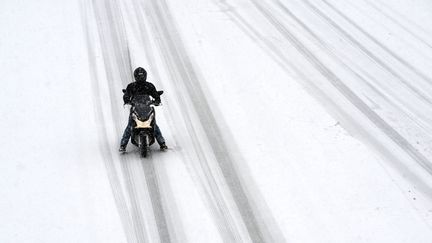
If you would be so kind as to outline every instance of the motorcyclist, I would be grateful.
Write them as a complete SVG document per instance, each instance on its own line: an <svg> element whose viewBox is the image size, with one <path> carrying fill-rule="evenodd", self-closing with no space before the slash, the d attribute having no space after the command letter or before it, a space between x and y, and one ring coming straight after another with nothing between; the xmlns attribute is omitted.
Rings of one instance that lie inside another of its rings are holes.
<svg viewBox="0 0 432 243"><path fill-rule="evenodd" d="M134 74L135 82L129 83L123 96L123 100L125 104L129 104L134 96L139 95L148 95L152 96L155 100L155 105L159 105L161 101L160 96L155 87L151 82L147 82L147 73L145 69L141 67L135 68ZM132 117L130 113L127 126L124 131L120 144L119 152L126 152L126 147L128 143L131 136L132 130ZM155 121L155 137L159 145L161 150L165 150L168 148L165 142L165 140L158 126Z"/></svg>

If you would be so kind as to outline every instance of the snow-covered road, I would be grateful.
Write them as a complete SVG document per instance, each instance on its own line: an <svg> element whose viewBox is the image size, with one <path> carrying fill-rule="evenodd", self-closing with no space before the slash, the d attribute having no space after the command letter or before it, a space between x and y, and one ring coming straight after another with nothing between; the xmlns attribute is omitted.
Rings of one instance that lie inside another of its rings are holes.
<svg viewBox="0 0 432 243"><path fill-rule="evenodd" d="M432 237L432 111L431 27L424 24L432 20L432 4L425 0L372 1L246 0L231 1L217 0L155 0L72 1L65 3L49 0L32 3L9 0L1 4L0 73L5 85L0 94L3 101L1 123L0 180L0 242L429 242ZM170 148L167 152L159 152L155 146L149 158L141 159L132 144L124 156L117 152L120 137L127 122L128 108L122 106L122 89L133 80L132 73L137 65L146 68L151 82L164 91L163 106L156 108L158 122Z"/></svg>

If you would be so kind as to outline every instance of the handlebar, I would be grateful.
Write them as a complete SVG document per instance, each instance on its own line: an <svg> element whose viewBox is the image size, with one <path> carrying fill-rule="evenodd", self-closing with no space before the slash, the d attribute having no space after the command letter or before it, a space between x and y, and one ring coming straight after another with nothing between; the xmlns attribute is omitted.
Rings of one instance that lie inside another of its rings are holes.
<svg viewBox="0 0 432 243"><path fill-rule="evenodd" d="M161 106L162 104L162 102L158 103L155 102L155 100L151 100L151 102L147 105ZM133 106L134 104L132 101L128 103L123 104L125 105L129 105Z"/></svg>
<svg viewBox="0 0 432 243"><path fill-rule="evenodd" d="M149 105L153 105L158 106L163 104L161 102L157 103L155 103L155 100L150 98L151 101ZM132 98L128 97L129 100L130 98L130 102L128 103L123 104L125 105L133 105ZM164 92L163 90L162 90L158 91L157 92L160 97ZM122 91L125 95L127 90L126 89L122 89Z"/></svg>

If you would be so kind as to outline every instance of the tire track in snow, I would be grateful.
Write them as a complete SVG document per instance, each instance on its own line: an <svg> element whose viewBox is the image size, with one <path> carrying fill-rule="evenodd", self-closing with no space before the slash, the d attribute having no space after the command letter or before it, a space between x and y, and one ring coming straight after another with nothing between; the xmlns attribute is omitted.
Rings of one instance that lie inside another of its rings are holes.
<svg viewBox="0 0 432 243"><path fill-rule="evenodd" d="M117 208L128 242L137 242L135 236L132 222L130 213L127 209L127 204L124 192L114 164L115 160L110 150L109 140L106 132L107 128L103 122L99 128L98 136L99 135L101 154L103 157L108 177ZM92 85L92 91L94 92L93 103L95 106L96 117L104 117L102 110L103 107L101 97L99 90L100 90L97 80L99 79L96 71L97 67L96 62L95 64L96 55L94 51L96 49L93 43L94 39L91 38L92 34L89 25L91 16L89 12L94 11L91 4L88 4L81 2L82 15L84 19L83 24L86 31L86 41L88 48L88 58L90 66L89 68L91 76L93 80Z"/></svg>
<svg viewBox="0 0 432 243"><path fill-rule="evenodd" d="M145 175L146 181L149 188L149 192L154 212L156 216L156 223L158 226L159 235L162 242L171 242L172 240L179 241L185 241L186 237L184 234L181 220L180 219L168 221L167 219L161 194L159 178L158 174L156 172L154 164L156 162L151 153L147 159L151 161L151 163L143 163L143 171ZM130 23L133 30L132 35L137 35L137 39L140 40L142 46L145 50L145 55L149 63L156 63L155 59L152 54L153 52L150 47L150 42L147 35L148 31L146 28L146 22L143 17L143 13L140 8L135 6L140 6L140 3L136 0L122 1L123 7L122 9L129 18ZM158 72L155 73L156 80L162 80ZM133 6L132 11L128 6ZM133 19L135 16L135 22ZM171 230L169 230L171 226Z"/></svg>
<svg viewBox="0 0 432 243"><path fill-rule="evenodd" d="M168 7L165 1L149 1L147 6L151 9L147 12L150 17L150 21L155 25L155 30L163 37L159 39L160 48L167 64L168 69L174 80L182 81L183 88L181 88L177 91L183 91L188 95L191 100L200 121L205 128L204 131L213 151L220 169L242 219L243 224L246 226L250 239L254 242L275 242L276 236L271 234L268 229L257 221L259 220L257 211L248 197L238 173L234 167L234 160L228 152L229 151L223 139L222 134L215 117L201 87L203 85L199 80L197 72L188 56L187 51L176 28ZM229 225L235 225L231 221L229 213L222 199L218 199L218 193L212 192L216 198L218 207L217 211L222 213L225 223L228 223L228 227L227 231L231 239L241 240L235 228ZM208 179L216 181L216 178L210 172ZM194 140L198 140L195 133ZM223 228L227 225L219 225ZM278 229L272 229L274 232ZM193 134L193 130L189 131ZM198 147L195 148L202 150Z"/></svg>
<svg viewBox="0 0 432 243"><path fill-rule="evenodd" d="M365 103L333 72L328 68L293 34L289 30L283 23L279 21L265 8L261 4L254 0L253 1L255 5L262 13L281 33L313 66L338 90L346 98L371 121L379 128L401 148L408 154L421 166L430 174L432 174L432 166L429 160L420 153L402 136L392 127L387 123Z"/></svg>
<svg viewBox="0 0 432 243"><path fill-rule="evenodd" d="M220 198L214 196L214 192L218 191L217 183L211 175L211 169L205 163L201 163L200 166L187 166L190 174L199 182L199 188L201 193L203 193L214 221L218 228L220 234L224 242L229 242L240 241L240 237L235 232L233 224L227 218L228 211L223 205ZM158 28L153 21L147 21L143 16L151 16L152 12L149 7L145 6L143 3L141 8L134 8L135 13L129 12L130 16L135 15L138 26L134 28L134 33L137 33L138 37L143 45L146 57L149 63L157 63L156 58L156 51L151 48L150 38L152 33L149 29L153 26L146 26L149 25L153 25L154 30ZM181 116L185 121L185 124L190 125L183 131L191 131L193 147L197 150L191 151L192 154L181 152L177 154L186 164L190 164L190 161L206 161L206 157L198 142L198 136L194 131L193 122L190 117L192 116L187 109L182 112L182 115L176 113L168 106L166 110L169 112L169 119L168 119L171 130L175 131L179 129L179 124L174 125L173 122ZM187 144L188 142L183 137L172 133L174 144ZM182 104L185 104L187 98L182 96L182 92L178 92L172 95L179 95L175 98ZM152 70L157 80L162 80L159 70L156 68ZM136 0L132 0L132 6L141 6L141 1ZM176 90L181 90L181 88L177 88ZM210 190L205 189L210 187ZM157 36L156 39L161 37Z"/></svg>
<svg viewBox="0 0 432 243"><path fill-rule="evenodd" d="M430 123L431 119L427 114L424 108L417 107L406 101L406 96L400 96L391 89L386 86L379 80L372 76L362 67L351 60L349 66L335 53L332 47L314 33L310 28L279 1L278 6L311 36L313 40L326 50L328 55L330 56L344 68L349 71L361 81L381 98L387 102L393 109L399 112L412 122L416 124L420 130L427 134L431 129ZM361 74L354 70L355 69L361 70ZM376 86L380 87L381 91L379 91ZM432 107L428 107L427 109L431 109Z"/></svg>
<svg viewBox="0 0 432 243"><path fill-rule="evenodd" d="M397 99L397 104L393 101L389 95L382 92L376 86L389 93L393 95L393 98L398 96L392 90L388 90L387 87L382 86L379 81L375 77L371 75L362 67L358 65L354 62L350 62L349 65L341 59L344 57L339 57L335 52L333 47L323 40L297 16L280 2L277 2L278 7L295 22L295 23L306 31L318 45L322 47L327 53L330 56L340 65L347 70L348 70L359 80L360 80L368 87L380 97L397 110L403 114L408 117L412 117L411 113L412 110L416 110L416 107L413 107L408 104L404 103L404 99ZM428 118L423 116L424 110L422 110L423 113L416 113L417 116L421 117L428 122ZM417 124L424 129L428 129L426 127L428 123L424 124ZM358 72L354 69L357 69L361 72Z"/></svg>
<svg viewBox="0 0 432 243"><path fill-rule="evenodd" d="M432 48L432 45L430 44L425 40L417 34L414 32L408 27L406 27L404 23L395 18L389 14L384 11L387 11L380 8L373 2L368 0L364 0L364 2L365 2L374 9L381 14L394 23L405 31L410 34L417 40L430 48Z"/></svg>
<svg viewBox="0 0 432 243"><path fill-rule="evenodd" d="M412 71L412 72L425 81L430 85L432 82L428 76L406 61L394 52L388 48L357 24L333 5L326 0L322 0L328 7L334 11L346 21L356 28L360 32L364 35L368 37L371 41L382 49L386 51L389 55ZM353 43L379 64L391 73L397 78L401 80L407 87L424 96L423 93L419 93L421 89L418 89L412 85L409 84L409 82L398 75L393 74L397 72L386 64L380 59L370 51L369 51L347 32L344 30L332 20L323 12L316 7L309 1L304 1L312 10L327 21L334 27L342 33ZM425 96L428 103L432 104L431 100Z"/></svg>
<svg viewBox="0 0 432 243"><path fill-rule="evenodd" d="M116 160L111 152L111 148L108 137L106 132L108 128L106 127L105 123L101 123L99 127L99 137L101 149L101 155L103 156L109 180L118 211L119 212L128 242L139 242L134 232L134 223L132 220L131 214L128 209L126 197L115 165ZM102 118L104 117L103 110L103 103L100 91L100 87L97 80L99 79L97 72L96 73L97 66L95 62L96 58L94 39L90 38L92 34L88 25L91 17L89 12L94 10L92 4L88 4L82 3L82 7L84 19L83 23L86 30L86 43L87 41L90 68L89 68L91 76L93 80L92 85L92 90L94 94L93 98L95 107L96 117Z"/></svg>
<svg viewBox="0 0 432 243"><path fill-rule="evenodd" d="M161 242L172 242L171 235L174 231L170 232L165 211L163 205L163 201L161 196L161 192L159 178L156 172L154 165L157 161L152 157L151 152L149 156L143 163L142 170L144 174L148 188L149 193L152 206ZM130 4L133 6L139 6L134 0L130 0L133 1L128 3L126 1L121 3L125 4L122 10L126 11L126 15L130 17L130 16L135 15L138 23L143 23L142 19L140 19L139 8L134 8L135 12L130 12L126 5ZM136 31L140 36L141 39L145 39L144 38L146 31L140 28L137 28ZM181 222L171 222L171 224L175 224L177 228L182 229ZM138 156L137 160L142 160ZM144 48L147 48L147 45L144 45ZM132 65L129 65L131 69L132 71Z"/></svg>
<svg viewBox="0 0 432 243"><path fill-rule="evenodd" d="M431 173L432 169L432 163L421 153L407 140L397 131L387 123L381 118L379 119L382 121L375 121L376 124L378 122L380 128L395 142L402 148L409 153L412 158L430 173ZM374 55L363 46L357 41L350 34L345 31L324 13L307 0L304 2L318 15L323 18L327 21L344 35L353 43L357 46L369 56L379 64L383 66L384 62ZM415 83L412 84L408 81L403 79L399 76L395 76L409 88L419 95L423 100L429 104L428 108L432 102L428 97L424 96L425 92L420 93L420 89L427 90L425 87L414 87ZM341 15L348 22L356 27L361 28L354 23L345 15L338 10L330 6L334 11ZM374 41L377 45L383 48L389 52L393 52L385 47L380 43ZM367 33L362 29L360 32L367 35L370 38L375 39ZM392 73L393 73L394 69L388 69L389 65L386 65L385 69ZM381 117L372 110L369 107L370 113L375 113L376 117ZM327 3L327 1L323 0L323 2ZM410 63L408 67L412 67ZM424 115L420 114L419 116L421 117ZM404 61L400 63L407 63ZM369 117L373 115L368 115ZM391 54L394 58L393 54Z"/></svg>
<svg viewBox="0 0 432 243"><path fill-rule="evenodd" d="M398 97L398 95L391 90L390 90L385 86L381 85L381 82L371 75L365 70L354 62L350 63L355 69L359 69L363 72L360 74L351 67L341 60L338 56L328 44L319 37L302 21L291 11L286 7L279 2L278 1L278 6L291 18L309 34L314 40L317 43L324 49L325 49L330 56L343 67L348 70L353 74L367 86L392 106L392 107L411 119L412 119L413 113L412 111L416 111L415 116L422 118L421 123L416 122L422 129L426 131L430 128L429 124L431 120L429 117L424 114L425 110L420 110L416 107L412 106L411 104L407 103L405 97ZM392 97L379 91L376 87L377 86L393 95ZM392 98L396 100L398 105L389 99ZM362 77L365 76L366 78Z"/></svg>
<svg viewBox="0 0 432 243"><path fill-rule="evenodd" d="M134 242L144 242L147 237L144 231L144 223L140 213L140 209L138 205L137 200L134 196L135 194L135 189L130 174L129 162L122 158L121 165L121 172L123 176L123 179L129 199L129 206L125 207L125 209L129 209L129 216L132 223L133 230L133 234L128 233L129 237L134 236ZM109 72L112 72L113 68L110 64L110 57L108 54L109 47L107 45L107 39L106 37L113 33L106 34L104 31L110 31L110 29L106 30L102 24L106 22L102 17L101 6L96 6L97 4L94 0L93 3L99 34L99 38L101 38L101 43L103 59L105 60L104 64L107 72L107 78L110 83L109 86L110 97L113 98L115 95L111 87L113 82L113 75ZM115 103L111 98L111 111L113 114L112 123L117 125L115 131L119 130L115 117L119 117L119 113L117 109L115 109ZM111 154L112 147L108 145L102 153L105 154ZM109 140L107 134L107 130L103 131L106 141L107 144ZM98 109L99 111L103 111L104 107L101 105ZM106 15L111 11L105 11ZM119 162L118 158L114 162ZM96 79L95 82L99 82ZM116 173L120 173L117 170ZM111 18L106 19L112 19L112 15Z"/></svg>
<svg viewBox="0 0 432 243"><path fill-rule="evenodd" d="M331 89L326 88L321 83L311 79L310 75L308 75L303 68L299 68L292 63L292 58L280 49L280 41L276 42L267 35L262 29L266 23L260 21L258 25L250 21L255 18L259 13L253 14L251 18L247 18L251 11L244 16L231 5L223 0L215 0L216 3L220 5L221 11L228 15L234 23L262 48L272 57L277 64L288 73L297 76L300 83L304 85L308 91L320 101L327 105L326 108L331 108L329 111L339 119L344 125L346 129L353 131L365 141L373 148L385 157L387 162L401 173L403 177L407 178L414 183L414 187L423 193L427 198L432 198L432 189L429 182L427 183L423 176L429 177L430 173L427 175L420 174L410 169L405 158L401 158L397 151L401 149L396 143L397 149L393 145L388 146L386 141L378 137L376 133L381 134L382 131L369 126L371 121L366 117L369 121L358 115L358 108L351 108L347 109L341 106L340 102L346 103L343 97L336 99L332 96L339 97L339 94L330 95ZM410 154L405 152L408 156L412 157ZM393 139L387 136L389 140ZM417 162L414 158L413 162ZM270 29L269 26L265 29Z"/></svg>
<svg viewBox="0 0 432 243"><path fill-rule="evenodd" d="M119 22L114 22L117 16L113 16L115 13L111 4L116 3L102 2L93 0L93 4L99 33L100 41L104 63L110 99L110 108L112 115L112 122L115 126L114 133L119 134L121 129L116 118L119 118L121 114L117 108L119 103L115 94L114 88L116 72L119 66L126 66L117 62L124 60L120 51L124 46L124 40L117 39L119 35L117 26ZM121 172L123 176L123 182L128 193L130 215L137 242L145 242L148 237L146 233L144 218L141 213L141 208L136 195L136 190L131 175L130 160L124 157L122 157L116 161L120 162ZM109 147L104 153L111 153L111 149ZM99 108L103 110L104 106ZM110 52L111 49L114 53Z"/></svg>
<svg viewBox="0 0 432 243"><path fill-rule="evenodd" d="M160 241L164 243L168 243L171 242L171 238L170 233L166 219L165 212L163 207L161 195L160 188L156 172L154 167L155 159L150 155L150 162L145 161L141 164L143 164L143 169L150 197L154 215L159 235ZM138 157L137 159L143 159Z"/></svg>
<svg viewBox="0 0 432 243"><path fill-rule="evenodd" d="M417 96L427 103L432 104L429 94L424 92L413 85L399 74L395 69L391 67L387 64L380 58L374 54L370 51L350 34L341 27L334 21L323 12L308 1L302 1L305 5L309 7L311 11L324 20L337 31L354 45L360 49L364 53L394 77L400 82L408 88ZM359 31L367 36L377 45L384 49L387 53L400 62L409 67L414 68L413 72L417 74L420 77L430 83L430 79L406 62L399 57L386 47L385 47L380 43L376 41L373 37L368 34L357 25L351 21L343 14L344 19L348 22L356 27L360 28Z"/></svg>
<svg viewBox="0 0 432 243"><path fill-rule="evenodd" d="M406 114L408 113L412 114L411 110L417 111L416 114L417 116L422 118L423 120L422 124L419 124L419 127L426 129L428 126L430 118L424 115L425 111L413 106L405 101L405 97L399 98L393 91L388 89L380 84L379 80L374 77L370 76L363 68L358 66L354 61L349 65L354 65L354 67L358 69L363 70L363 75L368 77L369 80L374 81L373 84L365 79L354 70L337 57L331 47L328 45L315 34L313 32L310 28L283 5L279 0L276 4L298 24L310 34L317 43L326 49L328 54L333 57L335 61L336 61L346 69L353 73L356 77L363 81L366 85L376 91L377 90L374 85L380 86L382 90L384 90L393 94L393 98L397 99L399 105L406 108L404 109L398 106L393 105L394 108L401 111L403 113L408 117L411 116ZM384 97L381 92L376 92L379 94L386 100L390 103L388 98ZM409 83L407 80L404 84ZM389 49L385 47L386 51ZM355 48L355 45L352 46Z"/></svg>
<svg viewBox="0 0 432 243"><path fill-rule="evenodd" d="M430 86L431 82L430 78L404 59L396 54L388 48L383 44L377 40L363 28L362 28L352 20L345 14L340 10L326 0L322 0L324 4L334 11L340 16L347 22L353 26L361 33L382 49L384 50L403 65L410 69L415 73L419 75L416 75L428 83L419 83L418 80L408 80L404 83L412 83L413 88L415 85L417 90L423 90L425 94L429 94ZM427 115L429 112L425 110L425 106L421 107L412 105L407 101L407 97L395 94L392 90L384 86L382 81L374 79L374 85L382 86L382 90L393 93L392 98L398 101L399 105L410 108L404 109L406 113L411 113L416 110L415 114L420 120L421 124L417 124L421 127L425 130L427 130L431 123L432 117ZM429 106L430 102L426 102L429 104L425 104L427 110L432 111L432 106ZM382 10L376 9L379 13L383 14Z"/></svg>
<svg viewBox="0 0 432 243"><path fill-rule="evenodd" d="M273 57L278 64L289 73L295 72L309 89L314 92L315 96L326 103L344 120L351 126L356 128L358 134L362 136L387 158L397 169L417 185L419 189L425 193L428 197L432 197L432 188L409 169L401 159L396 157L394 153L372 134L368 131L345 110L333 101L321 86L315 84L313 80L301 70L291 63L289 57L282 53L272 41L265 36L261 34L260 29L239 14L234 7L225 1L215 1L221 6L221 10L227 14L243 31L260 45L265 50L269 51L270 56ZM371 123L378 125L377 127L400 147L402 142L402 149L419 164L423 167L422 162L429 174L428 161L424 156L420 154L404 139L399 140L401 137L393 128L386 123L380 122L381 119L375 112L371 111L372 116L366 116ZM285 31L285 38L310 62L312 61L313 66L318 65L318 71L326 77L328 69L296 38L290 32L289 36ZM271 14L255 1L253 4L257 5L258 11L264 11L262 14L279 31L287 28L273 18ZM340 93L355 106L354 101L360 98L356 96L349 96L353 93L349 91ZM362 101L357 109L362 113L369 114L370 108ZM336 79L330 79L331 83L337 90L346 87L343 83L339 86L338 78ZM404 143L408 143L408 150L404 147ZM313 60L318 61L314 65Z"/></svg>
<svg viewBox="0 0 432 243"><path fill-rule="evenodd" d="M375 2L382 5L382 8L387 10L391 12L393 12L393 14L399 17L419 30L421 30L426 36L430 36L431 34L430 30L428 30L424 28L420 25L408 18L403 14L395 9L390 5L386 2L375 0ZM367 0L363 0L365 1Z"/></svg>
<svg viewBox="0 0 432 243"><path fill-rule="evenodd" d="M212 214L215 222L221 235L225 242L241 242L241 237L235 228L235 223L231 217L229 210L225 204L222 193L218 187L217 182L212 173L212 170L208 164L207 158L203 149L199 143L199 135L195 132L195 128L192 126L193 122L191 118L193 116L188 109L184 109L182 118L186 121L184 122L188 128L186 129L191 137L192 143L195 150L195 156L181 153L185 162L189 160L195 160L199 161L199 168L195 169L193 174L199 179L200 185L210 205ZM148 21L152 26L156 32L161 29L158 25L158 21L151 15L155 13L151 7L143 6L143 12L145 16L150 16L150 20ZM182 104L187 104L187 98L182 94L186 92L181 92L182 88L176 81L174 84L176 88L178 97L177 98L178 102ZM169 53L169 50L165 47L164 43L158 43L163 53ZM154 52L151 50L147 50L147 55ZM154 57L150 55L149 59L154 61ZM173 64L168 64L168 67L172 70L175 68L170 68ZM157 33L159 37L164 35Z"/></svg>
<svg viewBox="0 0 432 243"><path fill-rule="evenodd" d="M313 31L287 8L278 1L278 6L288 15L300 26L308 33L309 33L318 44L327 50L328 54L334 58L339 64L349 71L360 80L361 80L390 104L392 104L396 109L400 108L390 100L386 95L382 93L378 90L369 82L353 69L340 60L332 51L325 42L320 39L317 35L315 35ZM400 134L382 119L376 119L372 118L371 120L375 120L379 123L384 123L379 127L382 129L384 128L393 140L401 140L399 143L405 143L412 146L407 140L404 141L400 139L403 138ZM365 112L366 110L367 117L374 116L379 117L379 115L374 112L369 106L363 102L362 107L363 105ZM374 80L377 82L373 77L369 77L370 80ZM358 97L353 100L362 100ZM413 146L411 150L417 151ZM424 158L427 163L428 159L424 157ZM408 171L408 168L407 168L402 171ZM401 111L403 114L404 112L402 109ZM427 165L431 165L428 162ZM376 115L371 115L371 113L374 114Z"/></svg>
<svg viewBox="0 0 432 243"><path fill-rule="evenodd" d="M147 21L142 17L146 15L140 8L135 6L140 6L140 2L136 0L131 0L124 2L124 10L129 17L135 17L135 24L132 24L133 32L132 34L136 34L142 45L145 50L145 55L149 63L156 63L156 59L153 55L154 50L151 49L148 31L146 27ZM167 229L169 228L168 223L170 223L175 226L176 229L171 232L179 232L179 234L183 234L180 219L173 222L169 222L158 220L159 229L162 229L160 233L162 236L163 242L169 242L171 238ZM148 185L154 185L149 188L155 188L155 190L150 190L150 194L156 196L151 196L153 205L162 205L161 201L160 192L157 179L152 180L147 180ZM143 168L147 178L158 178L153 164L149 164L145 163ZM154 74L156 80L162 80L161 76L156 68ZM163 208L158 208L154 211L156 215L163 215ZM180 236L183 240L176 239L178 240L176 241L185 242L186 237L184 236ZM128 8L127 4L128 5L134 6L132 11ZM154 160L151 153L149 159ZM167 108L168 112L170 112L169 106ZM171 111L171 117L175 117L172 113ZM177 136L173 133L174 138ZM133 22L133 20L129 19Z"/></svg>
<svg viewBox="0 0 432 243"><path fill-rule="evenodd" d="M160 242L171 242L161 198L159 186L153 166L154 160L146 161L148 166L143 166L139 157L134 160L127 156L113 157L108 143L107 128L103 130L104 137L104 141L107 145L102 152L104 154L111 154L111 159L112 163L120 163L124 186L128 192L129 206L118 203L118 208L122 210L129 208L128 216L130 223L126 226L128 237L130 242L141 242L156 241L156 239L152 239L148 233L153 223L151 218L144 216L151 214L153 215ZM93 1L94 10L100 41L108 85L111 105L112 121L115 126L114 133L121 134L122 128L118 118L122 115L117 107L120 103L115 94L118 86L116 80L123 80L125 85L131 78L131 63L123 26L123 20L118 7L115 2L103 2ZM146 204L138 195L146 195L142 188L148 188L149 198L145 199L149 201L150 209L141 207ZM144 177L147 186L137 184L138 178L135 176ZM103 116L102 112L104 107L99 102L98 112ZM143 174L136 175L135 171L141 167ZM134 234L131 234L130 228L133 228ZM95 56L91 56L90 59L95 59ZM93 65L93 73L96 67ZM110 170L115 170L114 166ZM92 45L88 48L94 48ZM111 173L120 173L117 171ZM147 213L142 213L147 210Z"/></svg>

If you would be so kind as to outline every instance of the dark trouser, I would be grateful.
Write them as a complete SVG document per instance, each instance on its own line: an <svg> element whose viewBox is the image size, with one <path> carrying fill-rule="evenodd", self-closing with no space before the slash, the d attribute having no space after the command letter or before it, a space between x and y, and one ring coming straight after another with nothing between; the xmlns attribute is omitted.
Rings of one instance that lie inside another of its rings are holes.
<svg viewBox="0 0 432 243"><path fill-rule="evenodd" d="M121 141L120 145L122 146L126 146L128 143L132 133L132 124L133 122L132 117L130 114L127 126L124 131ZM154 135L159 145L165 143L165 140L157 124L155 119L155 128Z"/></svg>

